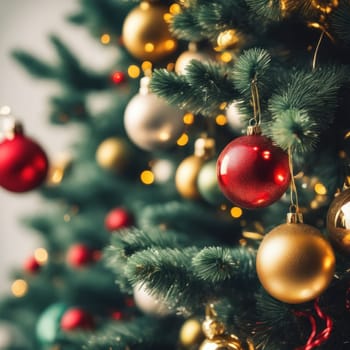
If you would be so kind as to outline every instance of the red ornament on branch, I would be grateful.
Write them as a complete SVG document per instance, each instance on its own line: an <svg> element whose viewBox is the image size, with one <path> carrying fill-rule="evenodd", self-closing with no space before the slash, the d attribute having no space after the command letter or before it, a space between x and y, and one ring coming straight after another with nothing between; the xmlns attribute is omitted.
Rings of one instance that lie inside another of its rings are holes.
<svg viewBox="0 0 350 350"><path fill-rule="evenodd" d="M259 134L253 134L236 138L226 146L219 156L217 163L217 174L220 189L227 198L235 204L243 208L251 209L265 207L275 202L284 194L288 187L290 182L290 174L288 156L282 149L272 144L272 141L268 138Z"/></svg>
<svg viewBox="0 0 350 350"><path fill-rule="evenodd" d="M88 313L82 309L78 308L71 308L66 311L63 315L61 319L60 326L61 324L61 329L65 331L70 331L78 329L92 329L94 328L94 324L92 316Z"/></svg>
<svg viewBox="0 0 350 350"><path fill-rule="evenodd" d="M27 192L37 187L43 183L47 175L48 169L48 159L42 148L33 140L24 135L21 125L17 124L12 131L7 133L5 137L0 143L0 186L11 192Z"/></svg>
<svg viewBox="0 0 350 350"><path fill-rule="evenodd" d="M85 245L83 244L76 244L72 246L68 249L67 256L67 262L70 266L75 267L82 267L87 265L95 260L95 252Z"/></svg>
<svg viewBox="0 0 350 350"><path fill-rule="evenodd" d="M115 208L109 212L105 218L105 228L110 232L124 228L132 225L133 221L132 215L125 209L123 208Z"/></svg>
<svg viewBox="0 0 350 350"><path fill-rule="evenodd" d="M29 273L33 274L39 271L41 266L34 256L30 256L24 263L24 270Z"/></svg>
<svg viewBox="0 0 350 350"><path fill-rule="evenodd" d="M120 71L116 71L111 74L111 79L114 84L118 85L124 82L125 82L125 73L124 73Z"/></svg>

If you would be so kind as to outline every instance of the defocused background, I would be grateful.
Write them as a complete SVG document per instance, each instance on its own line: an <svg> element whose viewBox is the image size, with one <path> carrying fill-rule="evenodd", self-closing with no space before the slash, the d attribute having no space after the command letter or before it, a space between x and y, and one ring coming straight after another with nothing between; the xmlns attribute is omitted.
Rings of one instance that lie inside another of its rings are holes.
<svg viewBox="0 0 350 350"><path fill-rule="evenodd" d="M76 27L68 23L65 19L66 15L75 11L77 1L67 0L0 0L0 106L9 106L13 114L23 122L26 134L34 139L43 146L50 158L66 150L69 142L75 138L78 133L78 128L70 130L49 124L48 118L49 110L49 98L57 87L51 82L34 80L11 58L11 51L16 48L24 49L51 60L55 60L55 53L48 39L49 33L54 33L60 36L81 57L83 62L86 56L88 62L94 62L94 69L101 68L111 61L112 54L106 50L100 50L98 42L93 41L85 28ZM21 266L26 257L31 254L40 244L35 234L21 224L20 218L41 210L42 202L37 193L13 194L0 188L0 295L9 292L9 276L11 269Z"/></svg>

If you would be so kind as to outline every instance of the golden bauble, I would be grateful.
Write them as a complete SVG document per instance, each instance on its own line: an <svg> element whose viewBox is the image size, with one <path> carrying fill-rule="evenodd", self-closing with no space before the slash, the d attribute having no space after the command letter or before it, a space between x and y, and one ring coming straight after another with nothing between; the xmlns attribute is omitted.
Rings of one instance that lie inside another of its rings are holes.
<svg viewBox="0 0 350 350"><path fill-rule="evenodd" d="M178 191L183 198L190 199L198 199L201 197L198 189L197 182L198 175L205 161L203 158L195 155L193 155L186 158L181 162L176 171L175 177L175 181L176 187Z"/></svg>
<svg viewBox="0 0 350 350"><path fill-rule="evenodd" d="M333 243L336 248L345 253L350 254L350 188L345 190L336 196L332 202L329 208L327 216L327 228L331 242Z"/></svg>
<svg viewBox="0 0 350 350"><path fill-rule="evenodd" d="M226 334L228 335L219 336L212 339L207 339L203 342L199 348L199 350L254 350L255 348L252 342L248 341L244 344L240 341L238 337L232 334Z"/></svg>
<svg viewBox="0 0 350 350"><path fill-rule="evenodd" d="M234 29L230 29L222 32L218 35L217 42L218 47L223 50L224 49L230 49L234 48L238 45L241 44L242 39L240 34Z"/></svg>
<svg viewBox="0 0 350 350"><path fill-rule="evenodd" d="M164 17L168 11L167 7L159 3L151 3L144 1L129 13L124 22L122 32L122 36L123 42L127 50L136 58L143 61L148 60L155 62L161 60L175 51L177 47L177 41L171 35L166 21Z"/></svg>
<svg viewBox="0 0 350 350"><path fill-rule="evenodd" d="M264 238L258 249L256 263L257 273L261 283L268 293L280 301L292 304L296 304L309 301L320 295L328 286L332 279L335 267L335 258L333 250L330 244L324 237L320 231L312 226L301 223L287 223L278 226L268 233Z"/></svg>
<svg viewBox="0 0 350 350"><path fill-rule="evenodd" d="M201 326L201 324L198 320L194 319L188 319L182 326L180 330L180 336L179 334L180 342L185 347L197 344L202 341L204 337Z"/></svg>
<svg viewBox="0 0 350 350"><path fill-rule="evenodd" d="M114 171L120 171L124 169L128 162L130 157L130 146L123 140L116 137L110 137L103 141L98 147L96 153L96 160L100 167L107 170Z"/></svg>

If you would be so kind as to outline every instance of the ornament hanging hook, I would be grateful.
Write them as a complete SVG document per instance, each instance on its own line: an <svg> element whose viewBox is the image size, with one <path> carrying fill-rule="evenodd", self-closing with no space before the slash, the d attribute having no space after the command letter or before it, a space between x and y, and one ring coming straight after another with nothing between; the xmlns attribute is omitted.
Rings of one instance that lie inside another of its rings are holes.
<svg viewBox="0 0 350 350"><path fill-rule="evenodd" d="M297 189L295 181L293 165L292 152L291 147L289 147L288 150L288 158L290 173L291 180L290 187L290 201L289 212L287 215L287 222L292 223L298 223L296 222L302 223L303 221L302 215L300 212L299 204L298 195Z"/></svg>

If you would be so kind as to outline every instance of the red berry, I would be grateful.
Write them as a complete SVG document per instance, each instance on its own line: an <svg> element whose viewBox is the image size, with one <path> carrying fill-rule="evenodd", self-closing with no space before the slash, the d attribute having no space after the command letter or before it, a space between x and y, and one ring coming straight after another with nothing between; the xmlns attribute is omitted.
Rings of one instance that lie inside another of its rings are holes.
<svg viewBox="0 0 350 350"><path fill-rule="evenodd" d="M125 75L124 73L120 71L117 71L112 73L111 78L112 82L117 85L120 84L125 81Z"/></svg>
<svg viewBox="0 0 350 350"><path fill-rule="evenodd" d="M61 320L60 324L62 329L66 331L69 331L77 329L92 329L94 324L93 319L91 315L85 311L79 308L71 308L64 313L61 319Z"/></svg>
<svg viewBox="0 0 350 350"><path fill-rule="evenodd" d="M105 219L105 227L108 231L112 231L127 227L131 225L132 225L133 220L131 215L129 212L122 208L115 208L108 213Z"/></svg>
<svg viewBox="0 0 350 350"><path fill-rule="evenodd" d="M24 270L29 273L37 273L41 266L35 258L36 257L32 256L25 261L24 266Z"/></svg>
<svg viewBox="0 0 350 350"><path fill-rule="evenodd" d="M68 264L74 267L81 267L86 265L90 263L94 260L94 255L92 250L85 245L81 244L75 244L69 248L67 255L67 260Z"/></svg>

